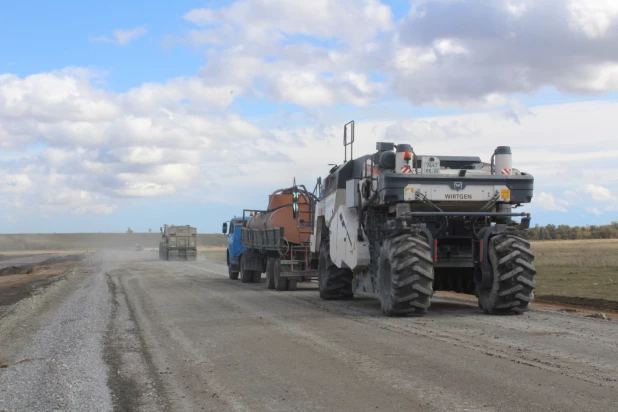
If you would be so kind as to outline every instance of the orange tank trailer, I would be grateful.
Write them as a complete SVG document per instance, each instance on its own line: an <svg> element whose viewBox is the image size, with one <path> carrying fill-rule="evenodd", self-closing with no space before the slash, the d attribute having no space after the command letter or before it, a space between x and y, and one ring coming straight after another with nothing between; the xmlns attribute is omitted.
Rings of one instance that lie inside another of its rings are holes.
<svg viewBox="0 0 618 412"><path fill-rule="evenodd" d="M287 189L279 189L269 196L269 202L267 211L255 215L247 222L246 227L251 229L284 228L284 236L289 243L299 244L308 243L310 238L310 229L306 230L302 230L298 221L294 219L292 206L293 200L292 196L293 188ZM304 194L300 192L298 203L299 220L305 220L309 218L310 202L312 201Z"/></svg>

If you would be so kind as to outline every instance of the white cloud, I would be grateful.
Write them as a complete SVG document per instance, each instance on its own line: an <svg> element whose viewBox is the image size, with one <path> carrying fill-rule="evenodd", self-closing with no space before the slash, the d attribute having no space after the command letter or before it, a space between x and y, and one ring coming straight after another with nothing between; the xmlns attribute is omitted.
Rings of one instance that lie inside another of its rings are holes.
<svg viewBox="0 0 618 412"><path fill-rule="evenodd" d="M121 45L125 45L140 37L144 36L148 31L145 26L141 26L131 29L117 29L112 31L112 36L96 36L88 38L92 42L96 42L111 43Z"/></svg>
<svg viewBox="0 0 618 412"><path fill-rule="evenodd" d="M290 102L303 106L328 105L344 103L362 106L375 101L388 93L383 83L367 80L369 88L357 88L350 97L350 83L335 80L344 78L346 72L365 74L370 71L385 74L392 92L417 104L432 103L442 106L471 106L504 105L512 93L533 93L548 86L567 92L597 94L618 90L618 60L612 39L618 34L618 3L612 0L549 0L541 2L534 0L461 1L423 0L413 4L408 15L400 22L394 22L390 8L376 0L355 1L325 0L309 3L296 0L239 0L225 7L196 9L188 12L184 18L197 26L186 34L184 41L209 49L209 62L201 71L211 84L231 82L242 86L242 93L279 101L289 98ZM267 83L267 90L256 90L256 84Z"/></svg>
<svg viewBox="0 0 618 412"><path fill-rule="evenodd" d="M379 0L318 0L309 2L301 0L240 0L227 7L196 9L187 12L184 19L201 26L221 26L228 37L231 29L245 41L253 43L270 44L288 36L301 35L312 36L322 39L337 39L354 44L360 44L371 39L379 32L393 29L392 13L389 7L381 4ZM219 43L215 32L209 29L203 39L208 42Z"/></svg>
<svg viewBox="0 0 618 412"><path fill-rule="evenodd" d="M609 29L614 25L618 19L618 3L613 0L570 0L568 7L570 14L569 24L575 29L581 31L591 38L598 38L606 36Z"/></svg>
<svg viewBox="0 0 618 412"><path fill-rule="evenodd" d="M618 33L618 2L611 0L544 0L504 0L488 2L481 0L457 1L429 0L416 3L398 28L397 36L383 47L383 56L390 56L391 67L382 67L390 73L393 90L418 104L428 102L458 104L482 101L490 94L533 93L549 85L562 91L593 94L618 90L618 59L613 40Z"/></svg>
<svg viewBox="0 0 618 412"><path fill-rule="evenodd" d="M540 193L535 195L534 204L540 208L546 210L553 211L557 211L565 213L567 212L566 206L569 204L564 200L558 199L553 195L549 193L545 192Z"/></svg>
<svg viewBox="0 0 618 412"><path fill-rule="evenodd" d="M0 123L10 131L8 137L0 139L0 145L12 144L12 155L0 155L1 192L10 198L10 208L32 208L50 214L64 210L74 213L113 213L127 198L168 196L241 204L249 198L263 196L262 192L290 184L293 177L311 187L316 177L327 175L328 163L342 162L341 124L326 123L324 127L261 129L230 112L226 104L213 104L203 96L193 97L204 86L201 79L172 80L161 85L146 84L123 93L104 92L78 77L57 72L40 75L35 79L4 76L0 86ZM494 111L480 113L397 121L386 118L373 122L357 121L355 155L374 152L376 141L408 142L419 154L476 155L487 161L496 145L510 145L514 152L514 166L535 176L536 194L532 204L544 209L564 212L575 207L594 208L605 213L618 191L618 145L612 128L618 103L590 102L536 107L515 121ZM365 87L363 75L349 73L330 81L348 80L356 87ZM72 104L73 115L65 117L53 108L60 104ZM47 92L46 78L55 88L54 98L37 94ZM27 153L27 148L34 143L44 146L39 152ZM297 98L290 94L281 98L287 101ZM24 136L20 141L11 139L12 135ZM34 79L41 88L31 87ZM330 99L337 93L327 90ZM16 113L16 101L22 108Z"/></svg>
<svg viewBox="0 0 618 412"><path fill-rule="evenodd" d="M583 187L583 192L589 195L592 200L599 202L611 202L618 201L618 197L612 194L610 190L602 186L598 186L593 184L588 184Z"/></svg>
<svg viewBox="0 0 618 412"><path fill-rule="evenodd" d="M594 207L590 208L586 208L586 209L588 212L598 216L602 215L602 213L597 207Z"/></svg>

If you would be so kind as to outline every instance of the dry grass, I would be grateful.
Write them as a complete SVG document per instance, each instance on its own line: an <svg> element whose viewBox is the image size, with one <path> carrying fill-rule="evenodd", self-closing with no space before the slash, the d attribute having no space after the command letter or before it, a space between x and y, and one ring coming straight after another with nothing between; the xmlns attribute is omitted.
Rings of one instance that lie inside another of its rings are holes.
<svg viewBox="0 0 618 412"><path fill-rule="evenodd" d="M535 264L537 268L537 296L552 295L601 299L618 301L618 239L611 239L607 240L585 240L533 242L532 248L536 255Z"/></svg>
<svg viewBox="0 0 618 412"><path fill-rule="evenodd" d="M205 247L201 246L197 248L199 256L205 256L206 258L216 262L226 263L226 255L227 247L223 246Z"/></svg>

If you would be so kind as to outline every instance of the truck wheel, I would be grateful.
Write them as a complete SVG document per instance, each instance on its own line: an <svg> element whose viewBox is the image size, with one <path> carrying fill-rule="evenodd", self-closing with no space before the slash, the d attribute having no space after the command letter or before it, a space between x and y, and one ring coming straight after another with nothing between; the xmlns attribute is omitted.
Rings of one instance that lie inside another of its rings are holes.
<svg viewBox="0 0 618 412"><path fill-rule="evenodd" d="M261 283L261 279L262 273L261 271L253 271L252 280L253 283Z"/></svg>
<svg viewBox="0 0 618 412"><path fill-rule="evenodd" d="M491 289L483 289L481 285L477 285L477 294L479 301L479 305L486 314L520 314L529 310L530 303L534 297L534 290L536 286L534 280L536 270L533 264L534 255L530 248L530 243L522 238L517 236L506 234L501 234L490 238L488 253L493 272L493 280Z"/></svg>
<svg viewBox="0 0 618 412"><path fill-rule="evenodd" d="M281 266L280 259L276 259L273 270L273 274L275 290L280 291L284 291L288 289L288 278L281 275Z"/></svg>
<svg viewBox="0 0 618 412"><path fill-rule="evenodd" d="M253 271L245 269L245 260L241 255L240 266L240 278L242 283L251 283L253 279Z"/></svg>
<svg viewBox="0 0 618 412"><path fill-rule="evenodd" d="M296 279L288 279L288 290L291 291L295 291L297 288L297 284L298 280Z"/></svg>
<svg viewBox="0 0 618 412"><path fill-rule="evenodd" d="M231 266L228 266L228 273L229 279L233 280L237 280L239 277L239 272L236 272L232 271Z"/></svg>
<svg viewBox="0 0 618 412"><path fill-rule="evenodd" d="M320 258L318 268L318 278L320 298L324 300L340 300L353 298L352 283L353 276L351 270L343 268L338 268L332 261L330 256L329 241L324 241L320 249Z"/></svg>
<svg viewBox="0 0 618 412"><path fill-rule="evenodd" d="M425 239L418 235L405 234L391 236L383 244L379 258L378 267L379 296L383 313L388 316L411 314L425 314L430 305L433 292L434 269L430 251L430 247Z"/></svg>
<svg viewBox="0 0 618 412"><path fill-rule="evenodd" d="M266 277L267 288L270 289L275 289L274 272L275 259L273 258L269 258L267 262Z"/></svg>

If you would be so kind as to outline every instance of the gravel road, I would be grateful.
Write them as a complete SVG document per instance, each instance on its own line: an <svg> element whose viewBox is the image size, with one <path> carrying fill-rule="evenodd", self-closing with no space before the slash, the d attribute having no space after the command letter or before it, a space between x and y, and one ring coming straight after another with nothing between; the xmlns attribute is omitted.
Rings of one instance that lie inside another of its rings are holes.
<svg viewBox="0 0 618 412"><path fill-rule="evenodd" d="M41 295L19 303L21 309L0 320L0 362L34 359L0 370L0 410L65 410L348 411L404 410L443 411L618 411L618 323L556 312L536 310L518 317L485 316L471 303L448 298L438 298L425 318L385 318L380 314L378 301L363 298L342 302L320 300L314 284L301 284L296 292L267 291L264 284L245 284L227 279L226 266L213 261L158 262L155 251L106 256L104 264L90 274L69 276Z"/></svg>

